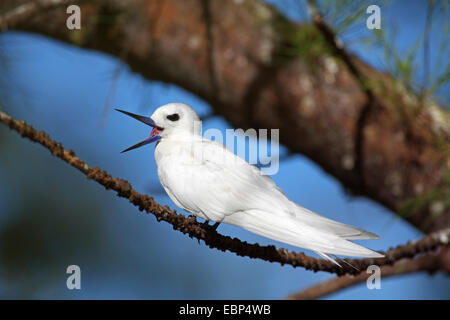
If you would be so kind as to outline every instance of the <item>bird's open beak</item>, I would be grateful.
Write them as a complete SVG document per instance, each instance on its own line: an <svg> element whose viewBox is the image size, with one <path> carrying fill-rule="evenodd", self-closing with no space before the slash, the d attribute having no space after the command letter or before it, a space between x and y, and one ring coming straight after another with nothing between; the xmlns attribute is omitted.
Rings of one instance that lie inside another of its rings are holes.
<svg viewBox="0 0 450 320"><path fill-rule="evenodd" d="M161 138L159 134L163 129L155 124L153 120L149 117L142 116L118 109L116 109L116 110L129 116L150 126L154 128L152 130L150 136L150 137L126 149L121 152L122 153L135 149L158 140Z"/></svg>

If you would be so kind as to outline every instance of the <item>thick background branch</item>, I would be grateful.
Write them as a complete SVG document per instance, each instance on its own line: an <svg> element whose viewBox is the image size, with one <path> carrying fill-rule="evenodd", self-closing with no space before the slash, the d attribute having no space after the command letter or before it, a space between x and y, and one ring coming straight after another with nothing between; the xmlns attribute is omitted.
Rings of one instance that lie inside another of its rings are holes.
<svg viewBox="0 0 450 320"><path fill-rule="evenodd" d="M4 30L15 25L20 23L28 19L32 16L40 13L40 11L64 5L68 5L72 2L69 0L39 0L31 2L27 1L22 4L17 5L17 1L13 3L14 7L11 7L11 1L6 1L2 3L0 8L4 10L0 16L0 30Z"/></svg>
<svg viewBox="0 0 450 320"><path fill-rule="evenodd" d="M210 247L224 251L228 250L242 256L247 256L251 258L259 258L271 262L278 262L282 264L289 264L296 268L300 266L312 271L324 271L340 275L347 274L357 274L364 270L371 265L388 265L403 258L411 258L420 254L432 251L438 248L447 248L450 235L450 228L442 231L433 233L418 241L401 246L386 252L386 257L375 259L370 258L357 260L345 259L346 263L340 268L330 261L308 257L301 253L290 252L285 249L277 249L273 246L261 246L257 244L249 244L238 239L222 235L216 232L214 228L208 225L198 223L195 218L187 218L183 215L177 213L166 206L163 207L154 201L152 197L138 193L127 181L115 178L98 168L92 168L75 155L74 151L64 149L61 144L54 141L44 132L37 131L23 121L18 121L0 110L0 121L11 129L19 132L22 136L40 144L46 148L55 156L68 163L83 173L88 178L97 182L106 188L116 191L118 196L127 199L141 210L151 213L160 221L165 221L169 223L177 230L203 241Z"/></svg>
<svg viewBox="0 0 450 320"><path fill-rule="evenodd" d="M234 1L230 0L205 2L198 0L147 0L123 1L105 0L92 3L82 3L82 30L71 31L64 27L67 16L64 7L42 10L30 18L15 22L10 28L38 33L79 46L105 52L124 59L132 69L147 78L176 84L198 95L211 104L217 114L223 116L235 127L248 128L280 128L280 141L292 151L308 156L355 194L368 196L397 213L405 200L416 197L436 188L449 188L442 176L450 167L448 156L450 129L448 116L431 103L423 107L420 100L397 81L373 69L354 56L349 56L372 93L376 103L372 105L361 81L332 49L315 50L325 41L321 32L309 25L300 26L292 23L271 7L256 0ZM450 209L433 214L429 203L421 209L403 217L425 233L450 226ZM302 48L306 53L291 55L285 53L294 48ZM293 34L301 34L306 41L298 43ZM121 54L126 49L126 58Z"/></svg>

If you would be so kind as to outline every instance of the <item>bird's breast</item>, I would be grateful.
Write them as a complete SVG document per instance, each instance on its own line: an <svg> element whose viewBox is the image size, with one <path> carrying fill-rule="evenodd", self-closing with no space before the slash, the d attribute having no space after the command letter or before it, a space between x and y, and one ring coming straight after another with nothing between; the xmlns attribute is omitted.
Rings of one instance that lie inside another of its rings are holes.
<svg viewBox="0 0 450 320"><path fill-rule="evenodd" d="M160 141L155 150L155 160L158 167L165 164L170 163L174 163L183 164L187 165L195 162L197 157L196 156L197 152L195 151L199 148L196 144L188 142L166 141Z"/></svg>

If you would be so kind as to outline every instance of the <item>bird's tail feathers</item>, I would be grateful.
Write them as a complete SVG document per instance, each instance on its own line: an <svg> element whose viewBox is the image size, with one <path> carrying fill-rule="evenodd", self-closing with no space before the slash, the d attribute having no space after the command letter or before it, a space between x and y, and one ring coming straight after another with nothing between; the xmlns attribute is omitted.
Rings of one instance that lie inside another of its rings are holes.
<svg viewBox="0 0 450 320"><path fill-rule="evenodd" d="M239 226L249 231L268 238L295 246L311 250L315 252L326 259L330 260L339 265L335 260L327 254L332 254L357 257L384 257L379 253L347 240L350 239L366 239L370 233L365 234L363 230L347 226L336 222L337 226L334 230L332 221L316 214L304 220L303 217L294 216L290 214L275 214L270 212L259 210L248 210L244 212L236 212L225 218L224 222ZM320 217L329 221L323 221L315 222L313 218Z"/></svg>
<svg viewBox="0 0 450 320"><path fill-rule="evenodd" d="M327 254L323 253L319 251L314 251L315 253L325 259L330 261L340 267L343 267L335 260L338 260L334 258Z"/></svg>
<svg viewBox="0 0 450 320"><path fill-rule="evenodd" d="M347 225L327 218L305 208L297 205L297 209L295 212L296 216L301 222L323 231L328 232L335 235L347 240L360 240L377 239L380 237L373 233L366 231L362 229Z"/></svg>

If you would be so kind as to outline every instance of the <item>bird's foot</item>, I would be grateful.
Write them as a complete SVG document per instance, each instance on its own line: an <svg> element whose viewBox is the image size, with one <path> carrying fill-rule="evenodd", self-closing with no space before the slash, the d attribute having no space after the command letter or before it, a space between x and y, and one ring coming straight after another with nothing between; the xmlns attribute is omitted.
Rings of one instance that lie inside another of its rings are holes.
<svg viewBox="0 0 450 320"><path fill-rule="evenodd" d="M210 225L208 220L207 220L202 224L207 227L211 227L214 230L218 229L217 228L220 224L220 222L217 222L213 225L212 226Z"/></svg>
<svg viewBox="0 0 450 320"><path fill-rule="evenodd" d="M215 231L216 230L220 224L220 222L216 222L212 227Z"/></svg>
<svg viewBox="0 0 450 320"><path fill-rule="evenodd" d="M215 224L211 226L210 224L209 226L209 222L208 220L204 220L206 221L202 223L202 226L207 228L209 227L213 229L214 230L218 229L217 228L220 224L220 222L216 222ZM200 239L197 239L199 244L200 244Z"/></svg>

